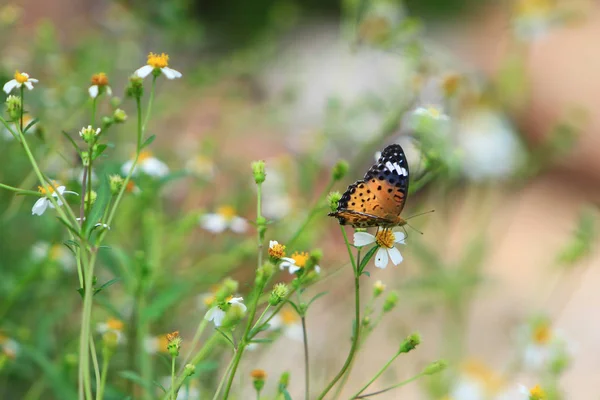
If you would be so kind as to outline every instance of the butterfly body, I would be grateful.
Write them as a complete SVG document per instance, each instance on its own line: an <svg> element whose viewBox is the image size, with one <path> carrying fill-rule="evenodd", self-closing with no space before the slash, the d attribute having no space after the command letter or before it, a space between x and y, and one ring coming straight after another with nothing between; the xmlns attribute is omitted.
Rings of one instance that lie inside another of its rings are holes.
<svg viewBox="0 0 600 400"><path fill-rule="evenodd" d="M405 220L400 216L405 204L408 192L409 172L408 164L402 147L396 143L384 149L377 163L368 170L363 179L350 185L339 201L337 211L328 214L338 219L341 225L350 225L354 227L365 228L379 226L377 227L389 228L406 224Z"/></svg>

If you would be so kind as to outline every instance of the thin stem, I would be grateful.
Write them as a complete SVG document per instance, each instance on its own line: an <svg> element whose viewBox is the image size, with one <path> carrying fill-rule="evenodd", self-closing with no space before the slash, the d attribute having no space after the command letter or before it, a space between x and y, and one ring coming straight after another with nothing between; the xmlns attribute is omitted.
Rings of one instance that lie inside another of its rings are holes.
<svg viewBox="0 0 600 400"><path fill-rule="evenodd" d="M157 77L156 75L153 75L152 85L147 108L147 112L144 121L142 128L142 133L145 133L146 127L150 117L153 104L154 100L155 89ZM138 149L140 148L142 143L141 141L141 137L138 137Z"/></svg>
<svg viewBox="0 0 600 400"><path fill-rule="evenodd" d="M84 300L80 336L79 373L80 385L85 391L85 395L88 399L92 399L91 378L89 368L89 351L90 325L92 305L93 287L93 267L95 263L96 253L92 252L89 260L84 253L82 256L85 282L84 287ZM83 399L83 393L80 388L80 398Z"/></svg>
<svg viewBox="0 0 600 400"><path fill-rule="evenodd" d="M290 247L293 245L303 232L319 209L319 206L324 199L331 190L336 181L332 179L328 184L325 190L321 194L315 203L300 227L297 230L292 237L287 243L287 246Z"/></svg>
<svg viewBox="0 0 600 400"><path fill-rule="evenodd" d="M212 400L217 400L220 392L230 372L233 362L234 359L232 358L229 363L226 370L221 379L213 397Z"/></svg>
<svg viewBox="0 0 600 400"><path fill-rule="evenodd" d="M425 375L424 373L420 373L408 379L397 384L379 391L375 392L369 393L355 397L353 398L356 399L360 399L369 397L383 393L394 389L403 386L416 380Z"/></svg>
<svg viewBox="0 0 600 400"><path fill-rule="evenodd" d="M257 262L257 266L259 269L262 265L262 254L264 230L264 225L257 225L257 245L258 251ZM262 219L261 210L262 188L262 184L257 182L257 215L256 219L257 223Z"/></svg>
<svg viewBox="0 0 600 400"><path fill-rule="evenodd" d="M176 399L175 392L175 364L176 358L173 354L172 358L171 369L171 399L174 400Z"/></svg>
<svg viewBox="0 0 600 400"><path fill-rule="evenodd" d="M269 303L267 305L255 323L253 328L257 327L262 319L264 317L271 306Z"/></svg>
<svg viewBox="0 0 600 400"><path fill-rule="evenodd" d="M306 325L306 319L304 315L301 318L303 334L304 353L305 373L305 400L309 400L309 392L310 394L309 385L310 378L309 371L309 354L307 334Z"/></svg>
<svg viewBox="0 0 600 400"><path fill-rule="evenodd" d="M319 396L317 400L322 400L325 396L345 373L351 364L359 344L361 320L360 319L360 275L357 267L360 265L360 248L357 253L357 259L355 261L351 251L351 247L344 229L345 228L341 227L347 248L350 256L354 271L355 303L355 314L354 329L350 351L344 364L341 369L331 382L327 386Z"/></svg>
<svg viewBox="0 0 600 400"><path fill-rule="evenodd" d="M96 381L96 385L99 385L101 379L100 374L100 370L94 340L93 338L90 334L90 352L94 369L95 377Z"/></svg>
<svg viewBox="0 0 600 400"><path fill-rule="evenodd" d="M104 391L106 384L107 377L110 358L111 357L106 355L106 351L104 356L102 369L100 383L97 393L96 400L103 400Z"/></svg>
<svg viewBox="0 0 600 400"><path fill-rule="evenodd" d="M352 396L353 399L356 398L363 392L377 379L382 375L396 359L400 354L401 353L396 353L375 375L372 379L367 382L357 393Z"/></svg>
<svg viewBox="0 0 600 400"><path fill-rule="evenodd" d="M0 188L1 188L15 192L19 194L27 195L31 195L39 197L45 196L39 192L21 189L0 183Z"/></svg>
<svg viewBox="0 0 600 400"><path fill-rule="evenodd" d="M206 327L209 321L203 318L202 318L200 323L199 323L193 338L191 342L190 349L184 360L180 369L180 373L184 367L191 356L197 345L203 332Z"/></svg>
<svg viewBox="0 0 600 400"><path fill-rule="evenodd" d="M85 194L87 190L87 178L88 170L87 166L84 166L82 181L81 186L82 184L82 193L80 207L80 220L81 226L83 226L85 217Z"/></svg>

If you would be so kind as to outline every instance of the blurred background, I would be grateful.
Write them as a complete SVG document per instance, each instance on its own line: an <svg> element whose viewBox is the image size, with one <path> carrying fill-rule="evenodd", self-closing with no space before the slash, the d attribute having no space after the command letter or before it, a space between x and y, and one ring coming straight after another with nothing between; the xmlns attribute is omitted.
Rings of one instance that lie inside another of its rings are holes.
<svg viewBox="0 0 600 400"><path fill-rule="evenodd" d="M98 281L120 280L97 296L94 323L123 321L124 335L134 338L139 282L144 281L148 343L173 329L190 338L204 313L202 297L227 275L239 281L239 292L246 295L253 278L255 259L254 229L214 233L197 222L207 212L255 219L255 194L249 162L267 160L263 213L272 221L266 238L286 243L306 220L308 224L289 250L323 250L323 278L309 291L329 293L313 305L307 320L315 391L338 371L347 353L353 313L352 276L338 224L317 201L328 186L332 166L341 158L349 162L350 172L332 188L341 191L364 174L387 143L402 143L411 165L411 190L403 216L436 209L409 221L418 231L409 229L401 265L370 271L363 284L366 302L377 279L399 294L399 301L368 337L340 398L347 398L379 369L408 333L420 331L424 341L416 351L398 360L371 388L380 389L412 376L433 359L446 358L452 363L449 371L377 397L383 399L498 399L511 384L546 385L554 399L596 399L600 388L600 325L591 313L600 300L596 227L600 185L600 114L596 111L600 64L600 9L596 2L573 0L478 1L474 0L254 0L12 1L0 4L0 82L11 80L15 70L24 70L41 81L26 97L30 117L39 118L30 141L46 172L77 192L80 167L61 131L75 135L89 121L89 78L98 71L107 73L114 97L99 104L102 116L120 107L133 117L136 106L122 91L133 71L145 64L147 52L169 53L169 65L184 74L176 81L159 80L149 132L158 136L152 145L153 156L168 165L169 173L135 180L140 192L127 197L108 238L112 250L102 253ZM30 216L31 198L0 191L0 396L7 399L68 399L73 393L81 301L72 256L64 244L64 227L50 215ZM280 373L291 370L290 392L295 399L303 396L302 342L280 332L281 338L252 352L241 366L246 377L236 393L241 400L253 396L247 372L258 365L269 373L265 397L273 399ZM0 131L0 182L35 191L37 183L21 148L6 131ZM109 156L99 164L97 174L117 173L134 151L135 126L128 122L111 130ZM184 398L210 398L229 357L223 351L204 364ZM128 346L124 344L112 370L107 398L122 399L128 383L119 371L136 369ZM157 346L150 354L155 380L170 373ZM307 221L313 203L323 211ZM381 310L381 299L374 302L375 314Z"/></svg>

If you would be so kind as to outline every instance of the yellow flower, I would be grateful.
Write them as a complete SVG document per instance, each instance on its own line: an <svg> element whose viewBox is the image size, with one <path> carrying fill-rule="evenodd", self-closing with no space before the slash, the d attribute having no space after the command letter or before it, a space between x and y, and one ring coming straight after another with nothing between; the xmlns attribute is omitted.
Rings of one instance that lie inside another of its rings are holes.
<svg viewBox="0 0 600 400"><path fill-rule="evenodd" d="M13 79L7 82L3 87L4 92L8 94L15 88L21 88L24 84L27 89L32 90L33 88L33 83L37 83L39 81L36 79L30 78L27 73L23 73L16 71Z"/></svg>
<svg viewBox="0 0 600 400"><path fill-rule="evenodd" d="M160 54L161 55L150 52L147 58L147 65L140 68L134 72L134 75L143 78L156 71L157 75L161 73L168 79L172 79L181 78L182 74L175 70L168 67L169 56L164 53Z"/></svg>

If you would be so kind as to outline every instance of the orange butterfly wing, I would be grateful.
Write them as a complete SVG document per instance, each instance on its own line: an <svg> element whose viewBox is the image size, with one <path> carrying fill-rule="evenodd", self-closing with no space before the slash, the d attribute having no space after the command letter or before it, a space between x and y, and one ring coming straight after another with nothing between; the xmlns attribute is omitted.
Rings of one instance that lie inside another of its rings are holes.
<svg viewBox="0 0 600 400"><path fill-rule="evenodd" d="M337 211L329 214L337 218L342 225L349 224L355 227L372 227L376 226L387 227L402 225L404 222L400 216L405 204L408 191L409 173L408 164L403 150L400 145L394 144L385 148L377 163L370 168L363 179L349 186L339 202Z"/></svg>

